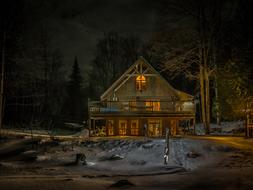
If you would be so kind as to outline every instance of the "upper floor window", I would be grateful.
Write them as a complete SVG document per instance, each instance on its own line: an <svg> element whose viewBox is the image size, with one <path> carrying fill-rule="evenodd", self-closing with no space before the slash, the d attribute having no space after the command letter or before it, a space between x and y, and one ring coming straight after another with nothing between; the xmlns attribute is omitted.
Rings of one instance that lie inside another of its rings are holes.
<svg viewBox="0 0 253 190"><path fill-rule="evenodd" d="M161 110L160 101L150 101L148 100L145 102L146 110L151 111L160 111Z"/></svg>
<svg viewBox="0 0 253 190"><path fill-rule="evenodd" d="M143 75L139 75L138 77L137 75L136 82L136 90L137 90L141 91L146 89L146 77Z"/></svg>

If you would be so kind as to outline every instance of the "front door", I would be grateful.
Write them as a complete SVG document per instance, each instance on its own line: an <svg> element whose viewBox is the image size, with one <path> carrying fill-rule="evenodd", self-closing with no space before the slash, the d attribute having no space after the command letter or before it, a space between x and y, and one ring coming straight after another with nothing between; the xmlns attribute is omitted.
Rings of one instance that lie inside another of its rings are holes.
<svg viewBox="0 0 253 190"><path fill-rule="evenodd" d="M138 120L131 120L131 135L138 136L139 135L139 131Z"/></svg>
<svg viewBox="0 0 253 190"><path fill-rule="evenodd" d="M127 121L125 120L119 120L119 135L121 136L125 136L127 133Z"/></svg>
<svg viewBox="0 0 253 190"><path fill-rule="evenodd" d="M159 119L149 119L148 122L148 132L149 136L153 137L157 137L162 136L162 129L161 120Z"/></svg>

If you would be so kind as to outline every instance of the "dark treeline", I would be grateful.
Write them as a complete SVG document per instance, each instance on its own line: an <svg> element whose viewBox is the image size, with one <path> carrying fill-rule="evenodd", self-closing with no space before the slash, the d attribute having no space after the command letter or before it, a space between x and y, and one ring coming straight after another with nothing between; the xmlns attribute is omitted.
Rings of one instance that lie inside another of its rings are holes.
<svg viewBox="0 0 253 190"><path fill-rule="evenodd" d="M74 122L81 122L85 119L83 112L77 111L72 107L78 104L70 100L80 100L83 95L83 90L81 86L82 80L77 60L73 61L73 69L71 75L67 80L63 71L63 56L60 49L52 48L50 35L50 31L46 23L40 18L35 18L37 26L29 26L29 19L26 12L30 9L29 5L29 1L6 1L1 4L1 65L4 65L3 100L3 111L2 115L4 122L8 125L32 125L39 126L50 129L65 121ZM76 96L72 97L72 92L76 92Z"/></svg>
<svg viewBox="0 0 253 190"><path fill-rule="evenodd" d="M73 56L72 68L68 77L63 71L63 62L64 56L59 48L53 48L50 28L44 18L35 15L36 25L32 27L27 11L31 11L31 15L34 11L30 1L24 0L11 0L1 4L1 24L0 33L1 67L4 62L4 81L2 106L4 111L1 116L6 125L36 125L48 128L59 126L64 122L83 122L88 117L87 102L88 98L96 99L140 56L146 58L166 78L177 88L193 94L205 107L204 112L199 103L198 114L208 120L208 113L213 120L228 120L242 118L237 110L243 110L252 98L253 67L251 63L252 58L252 26L250 18L252 19L251 2L244 0L220 1L196 0L190 1L176 0L161 0L157 2L156 26L150 39L143 42L139 36L120 34L114 31L107 32L98 40L90 71L83 74L80 68L81 63ZM206 87L207 91L201 91L202 84ZM32 31L34 35L29 35Z"/></svg>
<svg viewBox="0 0 253 190"><path fill-rule="evenodd" d="M158 12L157 32L152 41L154 51L163 69L170 78L176 79L180 78L191 83L181 87L191 87L191 92L199 102L197 106L201 122L203 122L208 132L210 120L216 120L218 124L221 120L244 119L246 110L252 105L252 100L253 90L252 86L253 66L251 63L252 58L253 28L250 20L252 17L252 1L244 0L241 1L237 0L190 0L186 1L182 0L165 0L160 2ZM195 84L193 88L190 84Z"/></svg>
<svg viewBox="0 0 253 190"><path fill-rule="evenodd" d="M146 55L146 48L138 37L132 36L120 36L117 32L111 31L104 35L102 39L99 40L97 44L93 62L92 63L92 70L90 74L90 90L94 93L94 97L98 99L107 88L111 86L113 82L119 78L138 58L141 55Z"/></svg>

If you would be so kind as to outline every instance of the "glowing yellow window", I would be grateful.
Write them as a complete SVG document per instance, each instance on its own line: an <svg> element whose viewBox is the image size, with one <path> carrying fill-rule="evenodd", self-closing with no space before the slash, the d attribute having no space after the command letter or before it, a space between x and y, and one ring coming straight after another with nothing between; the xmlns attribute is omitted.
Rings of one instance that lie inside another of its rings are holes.
<svg viewBox="0 0 253 190"><path fill-rule="evenodd" d="M132 120L131 123L131 135L139 135L139 131L138 120Z"/></svg>
<svg viewBox="0 0 253 190"><path fill-rule="evenodd" d="M149 119L148 122L148 130L149 136L158 137L156 136L161 136L162 134L162 123L160 119Z"/></svg>
<svg viewBox="0 0 253 190"><path fill-rule="evenodd" d="M114 121L112 120L108 120L108 135L114 135Z"/></svg>
<svg viewBox="0 0 253 190"><path fill-rule="evenodd" d="M138 77L137 75L136 82L136 90L137 90L141 91L146 89L146 79L144 75L139 75Z"/></svg>
<svg viewBox="0 0 253 190"><path fill-rule="evenodd" d="M151 111L160 111L160 101L147 101L145 102L146 110Z"/></svg>
<svg viewBox="0 0 253 190"><path fill-rule="evenodd" d="M160 102L159 101L155 101L154 103L153 101L153 111L160 111Z"/></svg>
<svg viewBox="0 0 253 190"><path fill-rule="evenodd" d="M127 124L126 120L119 120L119 135L121 135L122 136L127 134Z"/></svg>

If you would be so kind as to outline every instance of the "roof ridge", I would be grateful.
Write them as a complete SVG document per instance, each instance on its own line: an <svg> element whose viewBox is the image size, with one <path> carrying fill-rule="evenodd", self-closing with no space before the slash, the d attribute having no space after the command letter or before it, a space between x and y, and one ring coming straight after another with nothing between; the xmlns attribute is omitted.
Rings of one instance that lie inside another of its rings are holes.
<svg viewBox="0 0 253 190"><path fill-rule="evenodd" d="M161 74L161 73L156 70L143 56L139 56L139 57L123 74L108 88L100 97L100 99L104 99L104 98L110 91L111 90L124 78L126 74L130 72L141 59L145 65L146 63L146 66L152 69L152 71L156 73L167 85L175 94L175 95L180 96L179 93L185 94L186 95L192 98L193 98L193 96L189 94L179 90L173 87Z"/></svg>

